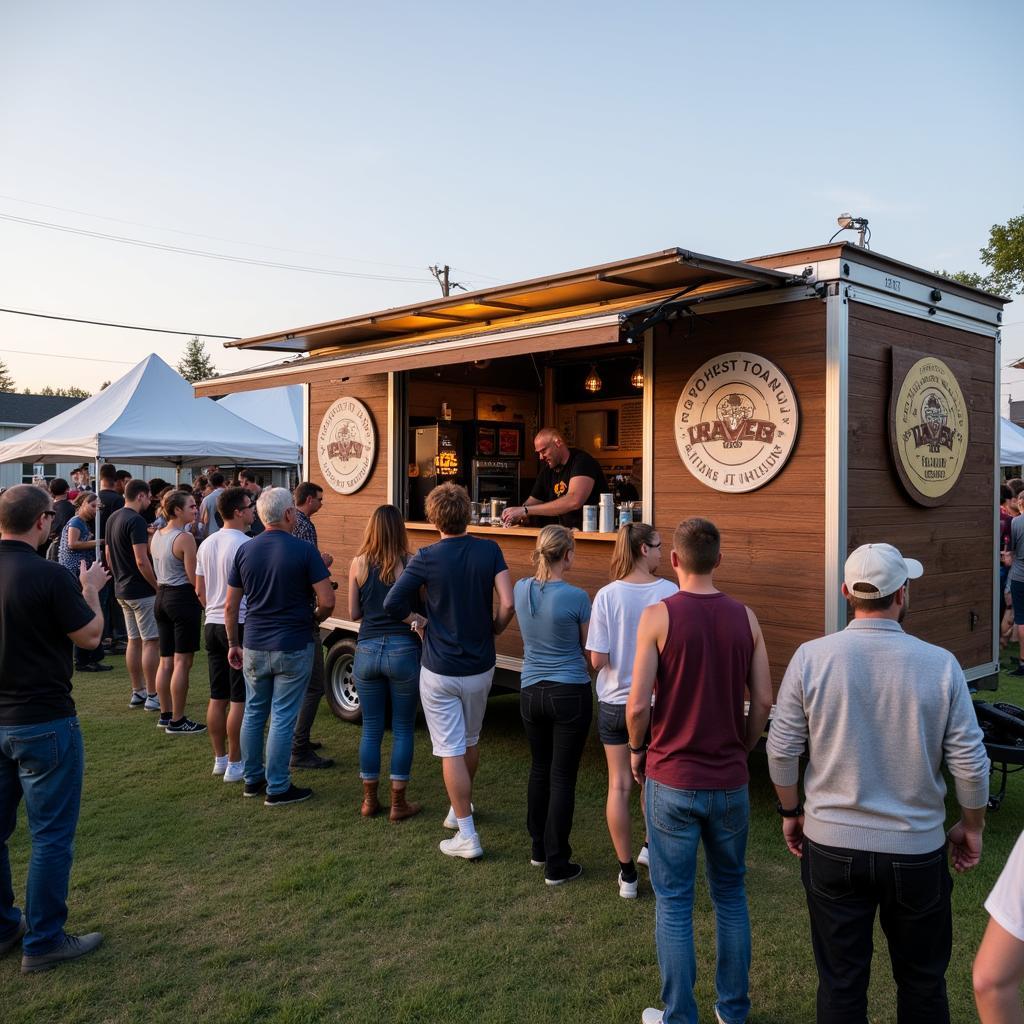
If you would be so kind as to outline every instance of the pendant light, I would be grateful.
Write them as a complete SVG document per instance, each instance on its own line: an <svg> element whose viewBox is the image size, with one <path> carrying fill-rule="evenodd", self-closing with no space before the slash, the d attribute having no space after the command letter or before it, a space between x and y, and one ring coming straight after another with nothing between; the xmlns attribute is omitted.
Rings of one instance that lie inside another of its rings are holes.
<svg viewBox="0 0 1024 1024"><path fill-rule="evenodd" d="M637 389L643 389L645 381L642 367L639 361L638 361L632 373L630 380L632 386Z"/></svg>
<svg viewBox="0 0 1024 1024"><path fill-rule="evenodd" d="M598 392L602 389L603 383L597 372L596 364L591 364L589 372L584 382L584 388L589 392L594 393Z"/></svg>

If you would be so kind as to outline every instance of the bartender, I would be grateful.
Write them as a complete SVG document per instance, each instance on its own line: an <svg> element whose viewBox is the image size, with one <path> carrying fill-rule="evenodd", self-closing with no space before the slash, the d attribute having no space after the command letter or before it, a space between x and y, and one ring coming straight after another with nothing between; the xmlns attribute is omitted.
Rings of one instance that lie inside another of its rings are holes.
<svg viewBox="0 0 1024 1024"><path fill-rule="evenodd" d="M599 495L609 490L602 469L594 457L585 451L568 445L559 430L544 426L535 437L534 447L542 465L531 494L523 505L506 508L503 514L503 525L510 526L523 521L529 516L539 516L553 519L562 525L579 529L582 524L582 509L584 505L597 504Z"/></svg>

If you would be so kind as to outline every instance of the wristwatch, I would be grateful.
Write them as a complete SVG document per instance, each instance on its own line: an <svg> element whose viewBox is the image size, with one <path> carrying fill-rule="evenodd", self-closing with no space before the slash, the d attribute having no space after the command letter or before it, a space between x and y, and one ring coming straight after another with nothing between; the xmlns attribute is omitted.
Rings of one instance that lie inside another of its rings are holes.
<svg viewBox="0 0 1024 1024"><path fill-rule="evenodd" d="M644 743L641 747L635 748L627 742L628 751L632 754L640 754L646 752L648 749L648 744Z"/></svg>
<svg viewBox="0 0 1024 1024"><path fill-rule="evenodd" d="M790 809L783 808L781 802L777 800L776 808L779 815L784 818L796 818L804 815L804 809L802 803L798 802L794 808Z"/></svg>

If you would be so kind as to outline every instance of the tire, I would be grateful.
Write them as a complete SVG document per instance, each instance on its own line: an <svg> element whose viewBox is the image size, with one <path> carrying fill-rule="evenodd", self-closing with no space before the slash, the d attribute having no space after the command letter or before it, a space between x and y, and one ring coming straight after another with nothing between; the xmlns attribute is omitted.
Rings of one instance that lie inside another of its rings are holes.
<svg viewBox="0 0 1024 1024"><path fill-rule="evenodd" d="M325 696L332 713L341 720L352 723L361 723L361 710L352 672L356 643L353 638L344 638L333 644L328 650L325 660Z"/></svg>

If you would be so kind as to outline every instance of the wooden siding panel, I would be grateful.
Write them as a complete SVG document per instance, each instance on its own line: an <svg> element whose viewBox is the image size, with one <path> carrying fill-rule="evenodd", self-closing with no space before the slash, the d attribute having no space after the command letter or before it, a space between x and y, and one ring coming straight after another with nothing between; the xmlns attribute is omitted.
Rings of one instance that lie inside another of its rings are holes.
<svg viewBox="0 0 1024 1024"><path fill-rule="evenodd" d="M993 498L994 434L994 339L852 302L849 331L850 363L848 548L872 541L888 541L925 565L925 576L911 584L909 613L904 626L916 636L951 650L965 668L992 661L992 607L995 582ZM964 473L944 505L929 509L913 502L900 483L893 464L888 440L888 413L894 345L963 362L969 366L969 379L959 381L969 404L971 436Z"/></svg>
<svg viewBox="0 0 1024 1024"><path fill-rule="evenodd" d="M654 454L655 523L663 537L666 571L669 541L676 525L683 519L698 515L713 520L722 532L722 563L715 577L721 589L751 606L763 627L775 691L796 646L823 633L825 417L825 311L823 302L810 300L700 317L694 326L678 322L658 328L655 339ZM794 452L782 472L763 488L743 494L726 494L707 487L686 471L675 443L674 412L681 391L690 374L707 359L732 350L752 351L775 362L790 377L800 409L800 432Z"/></svg>
<svg viewBox="0 0 1024 1024"><path fill-rule="evenodd" d="M310 384L309 409L309 475L311 481L324 487L324 506L315 519L321 549L333 555L332 578L338 584L335 615L340 618L349 618L347 583L349 565L361 542L369 514L377 507L387 501L387 482L389 469L388 404L387 376L382 374L349 380L342 384L331 382ZM373 419L377 437L377 457L366 484L356 494L342 495L332 489L321 473L316 451L316 438L322 419L333 402L344 395L357 398L366 405Z"/></svg>

